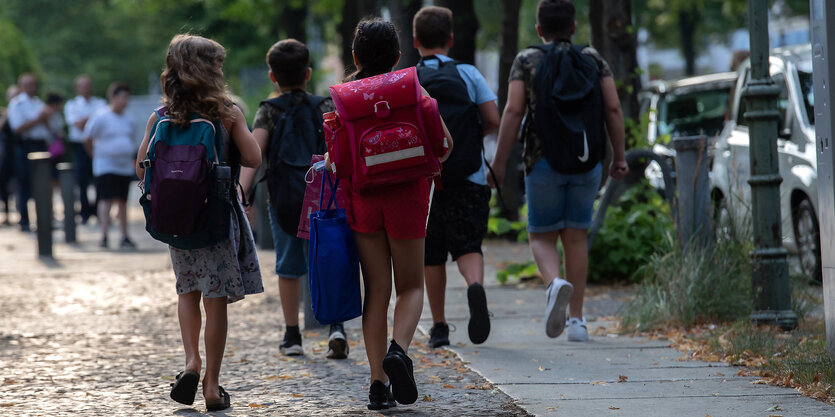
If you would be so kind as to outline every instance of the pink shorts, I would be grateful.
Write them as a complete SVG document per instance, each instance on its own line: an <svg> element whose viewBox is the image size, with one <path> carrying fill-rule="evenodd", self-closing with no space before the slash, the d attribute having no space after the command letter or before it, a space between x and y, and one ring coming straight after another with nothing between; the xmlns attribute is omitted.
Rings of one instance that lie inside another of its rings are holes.
<svg viewBox="0 0 835 417"><path fill-rule="evenodd" d="M346 193L347 199L347 214L349 225L355 232L371 234L384 230L389 237L400 240L426 238L426 222L429 210L429 197L431 186L430 180L421 179L375 190L371 193L360 194L352 192Z"/></svg>

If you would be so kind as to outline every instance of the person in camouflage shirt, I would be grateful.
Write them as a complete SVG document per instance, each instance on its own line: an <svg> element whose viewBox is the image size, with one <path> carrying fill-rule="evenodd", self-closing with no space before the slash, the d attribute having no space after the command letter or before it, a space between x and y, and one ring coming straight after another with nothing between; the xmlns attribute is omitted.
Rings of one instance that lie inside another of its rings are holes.
<svg viewBox="0 0 835 417"><path fill-rule="evenodd" d="M509 154L517 138L522 119L527 115L526 127L523 132L526 194L528 207L528 228L530 245L534 259L547 287L545 319L546 335L557 338L565 329L570 341L587 341L589 337L582 309L588 267L587 230L592 224L593 204L601 181L602 163L598 164L588 172L577 174L567 174L556 171L544 156L540 143L545 140L560 140L556 137L538 138L532 126L536 105L535 77L537 69L546 52L529 47L518 54L513 63L509 80L508 97L500 127L497 148L491 166L495 175L495 182L490 181L492 186L502 183ZM599 69L605 125L613 150L613 160L608 174L619 181L629 172L625 161L623 117L611 69L593 48L587 47L581 50L595 61ZM555 48L571 48L570 39L576 28L574 5L568 0L540 0L537 9L537 33L544 43L556 42ZM556 246L558 239L562 241L565 257L565 279L560 278L561 265L560 256Z"/></svg>

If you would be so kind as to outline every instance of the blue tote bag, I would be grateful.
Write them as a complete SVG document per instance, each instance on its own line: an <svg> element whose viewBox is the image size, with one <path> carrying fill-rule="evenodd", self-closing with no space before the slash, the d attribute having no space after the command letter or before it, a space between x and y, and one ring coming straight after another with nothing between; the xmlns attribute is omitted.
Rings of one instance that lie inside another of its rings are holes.
<svg viewBox="0 0 835 417"><path fill-rule="evenodd" d="M310 290L314 317L322 324L339 323L362 315L362 302L360 284L359 259L352 231L348 225L345 210L338 208L335 199L339 178L334 184L329 173L325 170L320 192L320 204L319 211L310 214L309 267ZM331 191L327 206L323 208L322 198L326 181Z"/></svg>

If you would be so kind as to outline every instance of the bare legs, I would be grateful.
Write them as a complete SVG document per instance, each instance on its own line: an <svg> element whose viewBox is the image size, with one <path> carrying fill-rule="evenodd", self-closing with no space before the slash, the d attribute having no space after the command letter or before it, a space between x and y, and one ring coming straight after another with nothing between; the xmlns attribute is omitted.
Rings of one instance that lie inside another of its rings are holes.
<svg viewBox="0 0 835 417"><path fill-rule="evenodd" d="M203 396L208 400L215 400L220 398L218 388L219 374L224 353L227 333L227 297L211 298L203 298L198 290L187 294L180 295L178 305L178 315L186 358L185 370L194 371L199 374L202 368L202 364L199 352L199 335L201 327L201 319L200 302L202 298L206 315L206 327L204 335L204 340L206 356L206 371L203 378Z"/></svg>
<svg viewBox="0 0 835 417"><path fill-rule="evenodd" d="M586 285L588 265L587 236L587 230L567 228L558 231L545 233L529 233L530 247L536 264L543 276L543 281L547 287L555 278L560 276L560 257L556 246L558 237L561 240L564 250L565 262L565 279L573 285L574 289L569 305L569 317L582 318L584 292Z"/></svg>
<svg viewBox="0 0 835 417"><path fill-rule="evenodd" d="M301 291L301 280L298 278L284 278L279 276L278 281L279 291L279 295L282 307L282 311L286 326L298 326L299 320L300 293Z"/></svg>
<svg viewBox="0 0 835 417"><path fill-rule="evenodd" d="M447 278L444 265L425 266L425 284L433 319L433 323L446 322L445 315L445 294ZM484 267L482 254L478 253L468 253L457 258L456 261L459 270L464 277L468 285L475 283L483 284Z"/></svg>
<svg viewBox="0 0 835 417"><path fill-rule="evenodd" d="M119 199L108 199L104 200L100 200L97 209L97 213L102 229L102 239L106 240L111 220L110 214L112 206L116 204L117 210L117 218L119 222L120 230L123 238L127 238L127 217L126 202Z"/></svg>
<svg viewBox="0 0 835 417"><path fill-rule="evenodd" d="M389 238L384 232L366 234L354 232L361 262L365 289L365 296L362 320L365 345L371 371L371 380L388 381L381 364L387 352L387 315L392 286L391 274L394 269L394 285L396 293L393 339L407 352L419 320L423 306L423 277L424 239L397 240Z"/></svg>

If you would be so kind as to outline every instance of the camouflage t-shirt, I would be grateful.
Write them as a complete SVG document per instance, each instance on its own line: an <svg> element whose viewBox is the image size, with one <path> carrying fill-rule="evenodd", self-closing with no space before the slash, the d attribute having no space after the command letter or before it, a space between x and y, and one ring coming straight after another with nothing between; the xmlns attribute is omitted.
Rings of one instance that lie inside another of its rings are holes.
<svg viewBox="0 0 835 417"><path fill-rule="evenodd" d="M509 81L522 80L525 86L526 109L535 110L536 96L534 85L538 65L545 52L535 48L527 48L518 53L511 67ZM523 160L528 173L532 170L534 165L544 156L533 128L534 115L532 111L528 111L524 128L522 132L524 148L523 155ZM608 64L593 47L587 46L581 52L587 54L599 65L600 77L612 76L612 71ZM557 44L558 48L567 49L571 47L571 43L562 41Z"/></svg>
<svg viewBox="0 0 835 417"><path fill-rule="evenodd" d="M253 129L259 128L264 129L268 132L268 138L272 138L273 132L275 128L275 121L281 116L282 112L278 107L267 103L262 103L257 110L253 123ZM293 90L282 94L293 94L292 101L295 104L301 103L305 97L310 97L312 94L299 90ZM322 114L336 110L331 98L327 97L317 108Z"/></svg>

